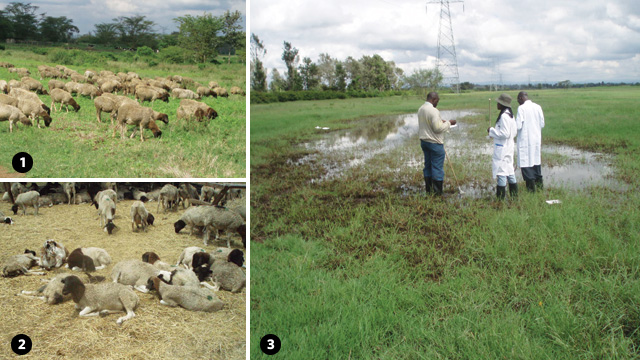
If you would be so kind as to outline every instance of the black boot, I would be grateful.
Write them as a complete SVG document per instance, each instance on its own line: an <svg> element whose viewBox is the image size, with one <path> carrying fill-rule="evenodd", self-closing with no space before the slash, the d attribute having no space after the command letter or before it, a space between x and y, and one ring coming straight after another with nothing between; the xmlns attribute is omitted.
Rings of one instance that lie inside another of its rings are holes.
<svg viewBox="0 0 640 360"><path fill-rule="evenodd" d="M497 186L497 192L496 190L497 195L497 199L500 200L504 200L506 195L506 186Z"/></svg>
<svg viewBox="0 0 640 360"><path fill-rule="evenodd" d="M535 182L535 186L537 190L542 190L544 189L543 184L543 179L541 178L539 178L534 181Z"/></svg>
<svg viewBox="0 0 640 360"><path fill-rule="evenodd" d="M515 184L509 184L509 194L511 198L517 198L518 194L518 187L517 183L513 183Z"/></svg>
<svg viewBox="0 0 640 360"><path fill-rule="evenodd" d="M433 192L433 181L431 177L426 177L424 178L425 182L425 186L427 195L431 195Z"/></svg>
<svg viewBox="0 0 640 360"><path fill-rule="evenodd" d="M441 196L443 193L443 181L441 181L433 180L433 186L434 194L437 196Z"/></svg>
<svg viewBox="0 0 640 360"><path fill-rule="evenodd" d="M536 190L535 181L533 180L526 180L526 186L528 191L534 193Z"/></svg>

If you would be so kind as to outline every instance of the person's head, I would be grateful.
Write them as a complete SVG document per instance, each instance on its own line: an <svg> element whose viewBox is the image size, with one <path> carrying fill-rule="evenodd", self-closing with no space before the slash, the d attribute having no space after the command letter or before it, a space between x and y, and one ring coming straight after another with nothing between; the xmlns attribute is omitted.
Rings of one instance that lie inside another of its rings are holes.
<svg viewBox="0 0 640 360"><path fill-rule="evenodd" d="M523 91L521 91L518 95L517 100L520 105L521 105L526 101L528 100L528 96L527 92Z"/></svg>
<svg viewBox="0 0 640 360"><path fill-rule="evenodd" d="M512 99L510 95L504 93L500 95L496 101L498 110L502 110L504 108L510 108Z"/></svg>
<svg viewBox="0 0 640 360"><path fill-rule="evenodd" d="M437 93L438 92L430 92L427 94L427 98L426 101L430 103L436 108L439 101L439 97Z"/></svg>

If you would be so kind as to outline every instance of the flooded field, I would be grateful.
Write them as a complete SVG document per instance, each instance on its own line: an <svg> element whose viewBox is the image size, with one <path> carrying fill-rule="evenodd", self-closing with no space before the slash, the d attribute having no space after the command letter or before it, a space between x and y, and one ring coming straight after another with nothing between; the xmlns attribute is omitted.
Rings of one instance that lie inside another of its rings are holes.
<svg viewBox="0 0 640 360"><path fill-rule="evenodd" d="M371 176L391 177L402 183L400 187L407 193L422 191L423 185L414 181L406 181L413 175L421 173L423 166L423 155L419 147L417 114L400 115L368 118L356 122L354 128L346 131L330 132L324 128L315 131L329 132L322 140L301 144L311 153L296 161L295 164L311 164L317 175L311 182L319 182L341 178L350 171L360 171L365 182ZM449 182L455 184L452 172L453 167L465 196L478 197L493 194L495 184L491 177L490 160L494 143L486 135L487 124L474 124L464 119L476 114L470 111L451 111L445 110L440 112L443 119L458 119L458 126L452 128L445 138L445 147L449 159L445 165L445 172ZM593 186L604 186L625 191L626 185L616 180L612 164L613 160L610 155L586 151L570 147L544 143L543 132L543 174L546 186L557 187L578 190ZM516 175L519 182L523 181L518 169Z"/></svg>

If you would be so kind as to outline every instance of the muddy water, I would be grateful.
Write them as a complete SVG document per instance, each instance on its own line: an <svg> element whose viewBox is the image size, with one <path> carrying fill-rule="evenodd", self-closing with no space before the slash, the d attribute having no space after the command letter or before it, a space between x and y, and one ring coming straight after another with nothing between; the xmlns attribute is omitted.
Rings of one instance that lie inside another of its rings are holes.
<svg viewBox="0 0 640 360"><path fill-rule="evenodd" d="M407 167L421 173L423 165L423 156L420 150L417 134L418 130L417 114L408 114L376 118L367 118L357 124L354 129L340 132L330 132L321 140L302 145L313 153L301 159L296 163L311 163L320 175L312 181L317 182L339 178L348 170L361 165L367 165L377 158L392 151L400 151L405 155L399 156L396 165L386 167L383 171L392 173ZM581 189L592 186L606 186L622 190L626 189L625 185L615 180L611 156L585 151L566 146L549 145L543 143L543 174L546 186L574 189ZM463 118L475 114L470 111L449 111L445 110L440 112L443 119L455 119L459 121L458 126L450 130L445 139L445 147L450 158L464 161L470 166L490 168L490 156L493 150L493 143L490 139L471 135L482 130L480 125L465 123ZM458 184L466 196L479 197L492 193L495 185L491 179L475 179L470 182ZM404 186L409 192L422 190L422 184L416 184L415 188L409 184ZM545 157L556 159L552 164L545 163ZM518 182L522 181L520 171L516 171Z"/></svg>

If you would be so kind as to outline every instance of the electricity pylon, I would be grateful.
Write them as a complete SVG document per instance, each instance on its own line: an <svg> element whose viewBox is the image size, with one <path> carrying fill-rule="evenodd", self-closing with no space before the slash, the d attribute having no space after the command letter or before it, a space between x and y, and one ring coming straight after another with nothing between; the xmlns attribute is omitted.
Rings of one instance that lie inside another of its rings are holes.
<svg viewBox="0 0 640 360"><path fill-rule="evenodd" d="M463 3L463 11L464 9L464 0L428 0L426 4L440 4L440 19L438 41L438 46L436 68L443 76L443 83L451 86L455 93L460 93L459 77L456 53L449 3Z"/></svg>

